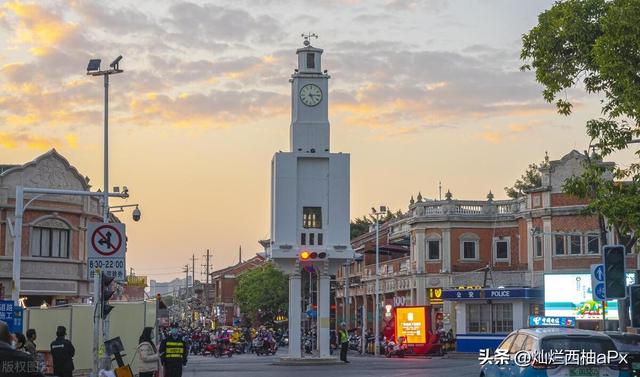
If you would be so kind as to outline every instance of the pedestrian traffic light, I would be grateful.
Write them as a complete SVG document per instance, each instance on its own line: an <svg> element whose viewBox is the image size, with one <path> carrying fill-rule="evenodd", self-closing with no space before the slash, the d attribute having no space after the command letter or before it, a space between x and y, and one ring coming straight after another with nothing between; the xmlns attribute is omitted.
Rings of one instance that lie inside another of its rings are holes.
<svg viewBox="0 0 640 377"><path fill-rule="evenodd" d="M629 287L630 304L631 320L631 327L637 328L640 327L640 285L634 285Z"/></svg>
<svg viewBox="0 0 640 377"><path fill-rule="evenodd" d="M100 280L101 284L100 301L101 310L101 314L102 318L106 318L111 311L113 310L114 306L108 304L108 300L114 295L115 291L111 289L111 284L115 278L109 276L102 272Z"/></svg>
<svg viewBox="0 0 640 377"><path fill-rule="evenodd" d="M319 252L304 250L299 253L299 260L304 262L305 261L322 260L326 259L327 255L326 252Z"/></svg>
<svg viewBox="0 0 640 377"><path fill-rule="evenodd" d="M605 295L606 299L624 299L626 295L625 256L625 247L621 245L612 245L603 247L603 251L605 286Z"/></svg>

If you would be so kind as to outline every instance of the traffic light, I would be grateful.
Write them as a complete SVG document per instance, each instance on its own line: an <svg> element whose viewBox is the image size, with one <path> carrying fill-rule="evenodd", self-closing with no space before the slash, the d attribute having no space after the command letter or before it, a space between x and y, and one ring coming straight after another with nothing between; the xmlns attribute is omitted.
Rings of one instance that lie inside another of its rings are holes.
<svg viewBox="0 0 640 377"><path fill-rule="evenodd" d="M299 253L299 260L304 262L307 261L322 260L326 259L327 255L326 252L319 252L304 250Z"/></svg>
<svg viewBox="0 0 640 377"><path fill-rule="evenodd" d="M640 327L640 285L634 285L629 287L630 304L631 320L631 327L637 328Z"/></svg>
<svg viewBox="0 0 640 377"><path fill-rule="evenodd" d="M626 295L625 256L625 247L621 245L612 245L603 247L603 251L605 286L605 297L608 299L624 299Z"/></svg>
<svg viewBox="0 0 640 377"><path fill-rule="evenodd" d="M101 276L100 280L101 284L100 300L101 312L101 317L105 319L112 310L114 306L108 304L108 300L114 295L115 291L111 289L111 284L115 278L107 275L103 272L101 272Z"/></svg>
<svg viewBox="0 0 640 377"><path fill-rule="evenodd" d="M357 310L356 322L359 327L363 327L363 312L364 308L361 306L359 306Z"/></svg>

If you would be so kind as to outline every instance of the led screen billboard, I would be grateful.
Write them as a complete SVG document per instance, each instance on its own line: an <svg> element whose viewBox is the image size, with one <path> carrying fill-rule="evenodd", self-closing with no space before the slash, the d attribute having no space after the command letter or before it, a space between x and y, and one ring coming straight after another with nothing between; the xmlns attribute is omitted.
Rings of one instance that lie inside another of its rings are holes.
<svg viewBox="0 0 640 377"><path fill-rule="evenodd" d="M396 314L395 318L396 338L405 337L406 339L406 343L413 344L425 344L427 341L427 324L426 307L419 307L395 307Z"/></svg>
<svg viewBox="0 0 640 377"><path fill-rule="evenodd" d="M578 320L602 320L602 302L593 300L591 282L591 276L588 272L579 274L544 274L544 298L545 316L557 316L574 317ZM618 308L617 301L612 300L607 302L606 307L606 319L618 320ZM635 281L633 273L627 273L627 285L633 285Z"/></svg>

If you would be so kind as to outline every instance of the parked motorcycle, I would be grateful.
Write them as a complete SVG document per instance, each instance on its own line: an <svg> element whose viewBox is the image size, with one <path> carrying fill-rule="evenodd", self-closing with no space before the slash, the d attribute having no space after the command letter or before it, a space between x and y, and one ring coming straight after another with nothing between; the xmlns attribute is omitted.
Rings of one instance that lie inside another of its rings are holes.
<svg viewBox="0 0 640 377"><path fill-rule="evenodd" d="M388 341L385 345L384 350L385 356L389 358L392 357L398 357L403 358L408 351L408 346L404 337L400 337L398 344L392 341Z"/></svg>

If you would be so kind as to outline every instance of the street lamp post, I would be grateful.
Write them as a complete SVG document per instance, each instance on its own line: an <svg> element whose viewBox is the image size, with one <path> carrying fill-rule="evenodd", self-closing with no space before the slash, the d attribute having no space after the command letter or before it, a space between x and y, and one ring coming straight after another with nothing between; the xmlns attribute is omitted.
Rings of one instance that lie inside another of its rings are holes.
<svg viewBox="0 0 640 377"><path fill-rule="evenodd" d="M384 215L387 211L385 206L380 206L378 211L372 207L372 213L375 217L375 229L376 233L375 252L375 301L374 309L375 313L375 321L374 325L375 337L374 351L375 355L380 355L379 343L380 339L379 335L380 323L380 312L379 293L380 289L379 256L379 219L380 215Z"/></svg>
<svg viewBox="0 0 640 377"><path fill-rule="evenodd" d="M103 151L104 155L103 159L104 169L103 206L103 223L109 223L109 151L108 114L108 98L109 76L124 72L118 67L122 57L120 54L110 65L110 69L100 70L101 59L91 59L88 64L87 69L87 75L94 76L103 76L104 80L104 144ZM96 352L98 345L98 318L94 318L94 366L93 375L97 377L98 371L98 364ZM94 283L94 298L96 309L99 304L99 287L100 283L99 274L95 274ZM109 323L108 318L104 318L102 324L103 340L107 340L109 331ZM109 364L109 356L105 354L104 363Z"/></svg>

